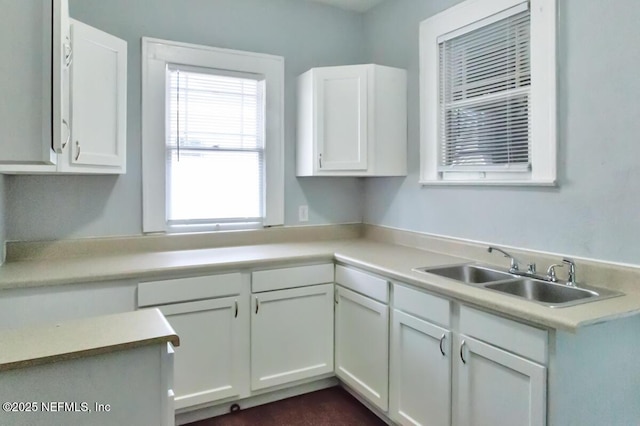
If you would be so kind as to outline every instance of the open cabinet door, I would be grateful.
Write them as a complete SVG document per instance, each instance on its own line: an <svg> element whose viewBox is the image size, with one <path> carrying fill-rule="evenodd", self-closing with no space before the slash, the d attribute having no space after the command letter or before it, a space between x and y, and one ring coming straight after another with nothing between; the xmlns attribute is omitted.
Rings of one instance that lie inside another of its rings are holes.
<svg viewBox="0 0 640 426"><path fill-rule="evenodd" d="M76 171L80 168L88 168L87 172L104 173L126 173L126 106L127 84L127 42L71 18L71 41L73 49L73 60L71 66L71 120L72 136L68 152L62 163L63 171Z"/></svg>

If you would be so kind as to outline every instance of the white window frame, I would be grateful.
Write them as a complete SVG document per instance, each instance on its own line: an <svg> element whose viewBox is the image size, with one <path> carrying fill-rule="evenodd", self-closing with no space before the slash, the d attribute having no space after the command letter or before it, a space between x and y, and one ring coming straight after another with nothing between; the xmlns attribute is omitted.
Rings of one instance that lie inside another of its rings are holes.
<svg viewBox="0 0 640 426"><path fill-rule="evenodd" d="M489 172L463 173L445 177L438 169L439 129L439 53L438 38L455 31L470 31L479 27L477 23L526 2L522 0L468 0L420 22L420 184L427 185L532 185L556 186L557 161L556 96L556 0L530 0L531 32L531 134L530 139L531 171L519 173Z"/></svg>
<svg viewBox="0 0 640 426"><path fill-rule="evenodd" d="M264 186L265 198L263 226L284 225L284 57L227 49L142 37L142 157L143 201L143 233L162 232L184 232L243 228L237 224L228 226L168 227L166 216L166 146L165 104L166 92L166 72L168 64L177 64L263 75L265 79L265 169Z"/></svg>

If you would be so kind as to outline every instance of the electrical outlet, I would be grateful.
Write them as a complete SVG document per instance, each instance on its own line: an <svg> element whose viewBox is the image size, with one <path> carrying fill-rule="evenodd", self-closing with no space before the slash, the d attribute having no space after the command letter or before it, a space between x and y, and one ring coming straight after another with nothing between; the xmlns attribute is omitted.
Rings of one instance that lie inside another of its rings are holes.
<svg viewBox="0 0 640 426"><path fill-rule="evenodd" d="M308 205L300 205L299 208L299 222L308 222L309 218L309 216Z"/></svg>

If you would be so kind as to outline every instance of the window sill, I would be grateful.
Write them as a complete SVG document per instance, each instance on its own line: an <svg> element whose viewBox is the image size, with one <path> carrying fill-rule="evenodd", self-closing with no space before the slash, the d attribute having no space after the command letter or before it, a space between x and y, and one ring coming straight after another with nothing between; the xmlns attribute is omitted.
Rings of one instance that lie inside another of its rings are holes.
<svg viewBox="0 0 640 426"><path fill-rule="evenodd" d="M531 186L554 187L558 187L558 182L554 180L545 181L541 180L531 181L533 180L506 180L502 181L456 180L439 180L435 181L427 180L420 180L419 184L423 186Z"/></svg>
<svg viewBox="0 0 640 426"><path fill-rule="evenodd" d="M245 223L232 223L210 224L201 224L167 225L166 234L204 233L211 233L227 231L236 231L255 230L264 229L264 225L260 222L249 222Z"/></svg>

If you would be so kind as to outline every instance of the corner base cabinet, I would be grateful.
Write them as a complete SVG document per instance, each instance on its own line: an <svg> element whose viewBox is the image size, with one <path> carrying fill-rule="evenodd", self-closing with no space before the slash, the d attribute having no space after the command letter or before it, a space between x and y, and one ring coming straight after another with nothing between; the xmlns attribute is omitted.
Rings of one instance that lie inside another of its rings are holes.
<svg viewBox="0 0 640 426"><path fill-rule="evenodd" d="M381 278L350 268L337 265L336 270L336 287L335 329L335 373L339 379L383 411L388 411L389 332L388 282ZM360 290L361 294L353 290Z"/></svg>
<svg viewBox="0 0 640 426"><path fill-rule="evenodd" d="M293 383L332 373L334 344L333 323L334 267L329 263L256 271L252 273L251 318L251 390L254 391L281 385Z"/></svg>
<svg viewBox="0 0 640 426"><path fill-rule="evenodd" d="M320 285L266 292L252 295L251 336L251 390L258 390L333 372L333 283Z"/></svg>
<svg viewBox="0 0 640 426"><path fill-rule="evenodd" d="M297 176L402 176L407 174L406 85L406 70L371 64L314 68L298 77Z"/></svg>

